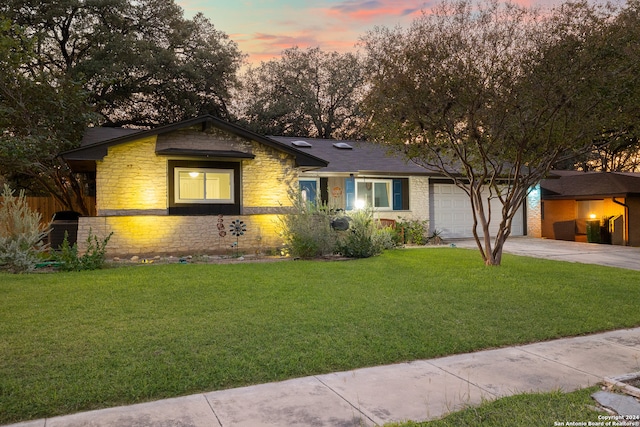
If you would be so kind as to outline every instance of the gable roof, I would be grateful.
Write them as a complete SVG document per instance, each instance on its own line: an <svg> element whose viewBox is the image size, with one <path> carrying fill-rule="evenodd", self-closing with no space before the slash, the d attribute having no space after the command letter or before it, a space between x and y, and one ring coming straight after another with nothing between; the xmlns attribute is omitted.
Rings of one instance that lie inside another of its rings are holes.
<svg viewBox="0 0 640 427"><path fill-rule="evenodd" d="M551 172L560 177L555 179L546 179L540 182L541 190L542 199L589 199L611 197L619 197L640 196L640 173L598 172L558 171Z"/></svg>
<svg viewBox="0 0 640 427"><path fill-rule="evenodd" d="M294 156L298 166L311 168L327 166L327 162L318 157L272 139L253 132L231 123L212 116L208 115L147 130L137 130L117 128L92 128L86 134L79 148L60 153L62 157L76 170L85 170L88 162L92 163L105 157L110 147L143 138L165 134L186 128L200 125L203 130L213 127L249 140L255 141L280 151ZM236 156L245 159L249 153L196 150L185 154L204 156L211 155L218 155L222 157Z"/></svg>
<svg viewBox="0 0 640 427"><path fill-rule="evenodd" d="M393 155L384 146L372 142L358 141L342 141L326 139L272 136L270 138L292 147L298 147L298 149L323 159L328 162L328 166L314 171L319 173L336 174L365 174L369 173L380 174L409 175L434 175L441 176L442 174L434 170L430 171L413 163L407 161L399 155ZM300 144L304 141L308 144Z"/></svg>

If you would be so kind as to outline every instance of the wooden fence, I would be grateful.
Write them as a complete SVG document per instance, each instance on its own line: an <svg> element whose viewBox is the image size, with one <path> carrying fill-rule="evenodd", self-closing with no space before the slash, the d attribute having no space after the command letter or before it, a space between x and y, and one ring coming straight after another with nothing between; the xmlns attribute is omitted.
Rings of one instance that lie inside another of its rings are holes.
<svg viewBox="0 0 640 427"><path fill-rule="evenodd" d="M46 223L50 221L56 212L68 210L68 208L64 207L58 200L53 197L26 197L27 203L32 209L40 213L42 217L42 222ZM90 212L90 216L96 216L96 206L95 197L84 197L84 201Z"/></svg>

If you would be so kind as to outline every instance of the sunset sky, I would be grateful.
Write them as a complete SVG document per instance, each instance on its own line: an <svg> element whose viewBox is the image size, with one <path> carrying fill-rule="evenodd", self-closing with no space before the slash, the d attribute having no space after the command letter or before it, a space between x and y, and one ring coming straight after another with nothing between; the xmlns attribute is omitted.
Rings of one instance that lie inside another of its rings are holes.
<svg viewBox="0 0 640 427"><path fill-rule="evenodd" d="M422 9L428 10L437 0L230 0L175 0L184 9L186 17L191 18L196 12L201 12L211 20L216 28L222 31L238 44L241 51L249 55L248 62L255 63L269 60L280 55L283 50L295 46L302 48L319 46L322 50L343 52L352 51L360 36L377 25L393 27L397 25L406 26L416 17L420 15ZM545 6L552 4L555 0L520 0L521 4Z"/></svg>

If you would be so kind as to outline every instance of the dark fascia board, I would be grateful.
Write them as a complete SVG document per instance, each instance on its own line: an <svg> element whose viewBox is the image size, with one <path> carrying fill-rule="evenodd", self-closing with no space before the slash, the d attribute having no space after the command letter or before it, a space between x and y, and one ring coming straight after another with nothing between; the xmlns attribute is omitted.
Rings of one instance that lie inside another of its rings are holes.
<svg viewBox="0 0 640 427"><path fill-rule="evenodd" d="M248 153L237 151L209 150L188 149L170 148L161 150L157 150L155 154L161 155L172 156L205 157L231 158L242 159L254 159L255 155Z"/></svg>
<svg viewBox="0 0 640 427"><path fill-rule="evenodd" d="M134 133L78 148L61 153L61 157L67 160L99 160L106 156L109 147L151 136L155 136L172 132L185 128L201 125L203 130L213 127L226 131L244 138L258 142L280 151L293 155L296 159L296 163L300 166L313 167L326 167L329 162L269 138L243 128L239 126L210 115L206 115L176 123Z"/></svg>

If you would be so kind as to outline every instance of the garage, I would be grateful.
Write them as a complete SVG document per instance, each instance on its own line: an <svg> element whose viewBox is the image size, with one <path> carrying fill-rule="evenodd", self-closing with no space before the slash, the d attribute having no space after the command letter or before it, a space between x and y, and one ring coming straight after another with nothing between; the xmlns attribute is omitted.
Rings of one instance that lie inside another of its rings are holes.
<svg viewBox="0 0 640 427"><path fill-rule="evenodd" d="M436 181L430 184L430 229L440 231L443 238L466 238L473 237L473 214L469 198L466 193L454 184L448 183L440 183ZM521 207L516 214L512 222L511 236L524 236L524 209ZM495 235L499 225L502 206L499 200L491 200L492 219L490 229L491 234ZM482 231L479 226L478 233L482 236Z"/></svg>

